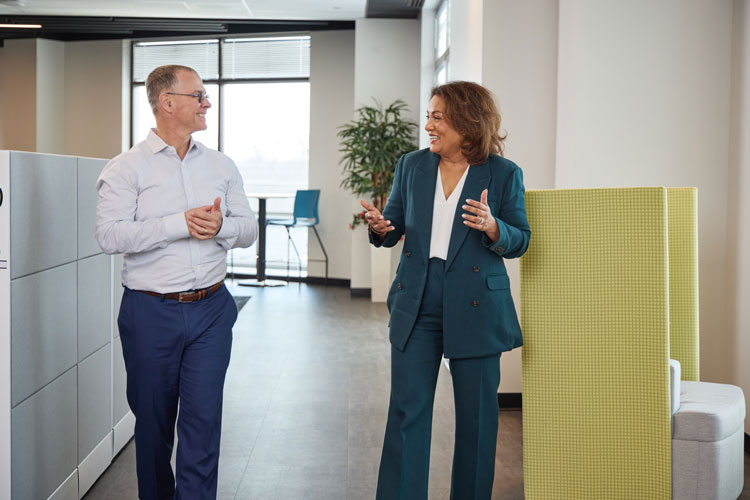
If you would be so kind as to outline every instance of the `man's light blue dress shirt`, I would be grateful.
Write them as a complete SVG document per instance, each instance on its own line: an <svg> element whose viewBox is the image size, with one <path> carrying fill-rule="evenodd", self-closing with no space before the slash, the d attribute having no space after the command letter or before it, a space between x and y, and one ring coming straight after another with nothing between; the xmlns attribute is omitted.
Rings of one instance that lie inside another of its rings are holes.
<svg viewBox="0 0 750 500"><path fill-rule="evenodd" d="M125 253L121 282L130 289L166 293L205 288L223 279L226 273L226 251L236 247L249 247L258 237L258 223L245 195L242 178L234 162L222 153L208 148L192 139L184 159L180 159L175 149L164 142L152 129L145 140L111 160L103 170L96 184L99 195L97 207L96 239L106 254ZM213 204L215 197L221 197L223 223L218 234L212 239L202 241L190 236L184 213L189 209Z"/></svg>

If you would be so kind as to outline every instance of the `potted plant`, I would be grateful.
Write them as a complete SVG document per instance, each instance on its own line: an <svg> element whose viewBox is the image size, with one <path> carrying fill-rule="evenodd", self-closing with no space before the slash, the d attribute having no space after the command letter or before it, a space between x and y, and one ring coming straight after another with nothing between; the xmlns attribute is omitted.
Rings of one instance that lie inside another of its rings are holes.
<svg viewBox="0 0 750 500"><path fill-rule="evenodd" d="M417 122L401 115L408 111L407 103L398 99L385 108L375 99L375 106L362 106L356 110L357 118L339 128L338 134L343 155L339 163L343 165L344 177L340 185L356 195L371 201L374 206L382 212L390 195L396 163L402 155L417 149L416 140ZM371 247L370 260L371 286L371 301L376 302L385 302L393 273L393 264L392 251ZM364 222L364 210L354 214L349 228L353 229L359 224Z"/></svg>
<svg viewBox="0 0 750 500"><path fill-rule="evenodd" d="M384 109L380 102L374 99L375 106L362 106L356 110L358 118L340 127L337 135L341 140L341 151L344 155L339 163L343 165L344 178L340 185L356 195L370 200L376 208L382 211L390 194L396 163L403 154L416 150L415 138L418 125L414 120L400 116L409 110L407 104L399 99ZM364 212L359 212L353 215L352 229L360 223L364 223Z"/></svg>

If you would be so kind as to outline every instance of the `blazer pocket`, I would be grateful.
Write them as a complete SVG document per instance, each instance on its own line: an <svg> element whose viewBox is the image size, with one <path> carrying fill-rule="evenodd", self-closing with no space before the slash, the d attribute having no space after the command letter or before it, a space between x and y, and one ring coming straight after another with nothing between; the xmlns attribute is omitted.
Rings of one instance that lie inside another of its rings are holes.
<svg viewBox="0 0 750 500"><path fill-rule="evenodd" d="M487 278L487 287L491 290L504 290L510 288L510 283L508 275L497 274L495 275L489 275Z"/></svg>

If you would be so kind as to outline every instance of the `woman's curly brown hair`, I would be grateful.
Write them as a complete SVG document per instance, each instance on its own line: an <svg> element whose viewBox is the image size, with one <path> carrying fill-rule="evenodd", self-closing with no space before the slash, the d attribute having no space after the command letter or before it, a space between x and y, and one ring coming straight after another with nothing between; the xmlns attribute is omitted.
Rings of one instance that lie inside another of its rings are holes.
<svg viewBox="0 0 750 500"><path fill-rule="evenodd" d="M454 81L433 88L430 95L442 97L445 106L444 115L451 125L465 139L461 146L461 152L471 165L483 164L491 153L503 155L503 142L508 135L500 135L501 116L498 110L493 94L488 90L477 83L465 81Z"/></svg>

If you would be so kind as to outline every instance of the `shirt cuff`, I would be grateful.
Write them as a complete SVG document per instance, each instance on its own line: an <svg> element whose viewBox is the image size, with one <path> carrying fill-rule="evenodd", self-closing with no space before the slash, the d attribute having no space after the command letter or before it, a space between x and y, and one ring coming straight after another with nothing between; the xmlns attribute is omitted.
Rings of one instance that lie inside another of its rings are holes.
<svg viewBox="0 0 750 500"><path fill-rule="evenodd" d="M214 237L215 238L227 238L228 236L229 235L223 234L222 233L223 230L226 233L224 230L226 226L225 221L226 223L226 219L223 215L222 217L222 222L218 232L217 233Z"/></svg>
<svg viewBox="0 0 750 500"><path fill-rule="evenodd" d="M174 241L180 239L191 236L190 235L183 211L175 214L170 215L163 218L166 237L166 241Z"/></svg>

